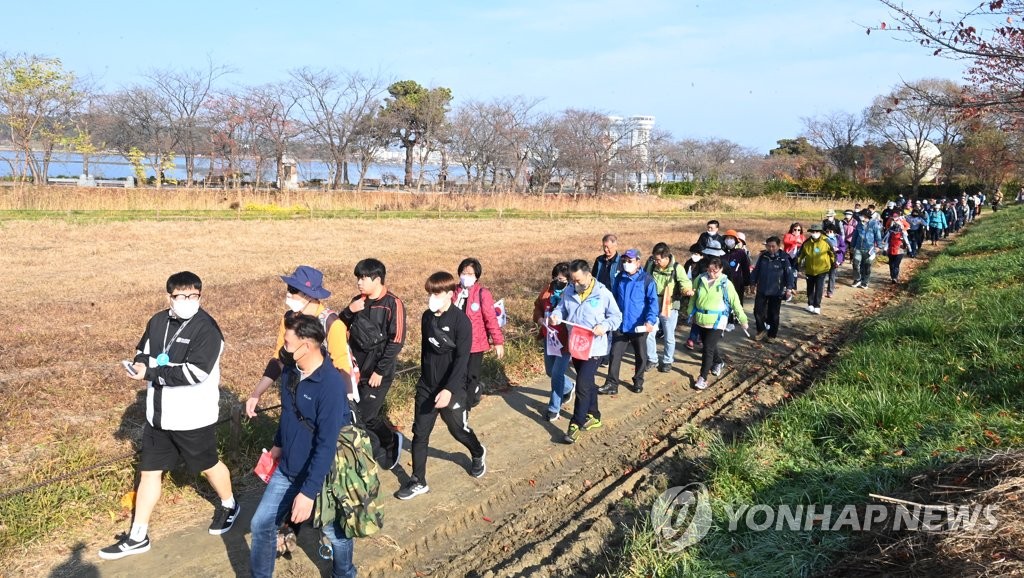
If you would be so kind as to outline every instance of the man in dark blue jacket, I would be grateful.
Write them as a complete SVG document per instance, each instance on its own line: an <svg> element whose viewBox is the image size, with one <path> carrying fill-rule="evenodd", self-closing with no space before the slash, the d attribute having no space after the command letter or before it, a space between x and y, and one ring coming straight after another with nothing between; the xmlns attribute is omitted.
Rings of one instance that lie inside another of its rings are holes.
<svg viewBox="0 0 1024 578"><path fill-rule="evenodd" d="M657 330L658 315L660 310L655 281L641 268L640 253L635 249L629 249L622 257L622 270L617 277L613 294L617 304L622 313L622 323L619 330L614 333L611 351L608 376L605 385L598 389L599 394L616 394L618 390L620 365L627 345L631 346L635 357L635 368L632 391L640 394L643 390L644 374L647 368L647 359L646 342L648 333Z"/></svg>
<svg viewBox="0 0 1024 578"><path fill-rule="evenodd" d="M780 323L781 302L791 295L795 287L795 280L790 261L781 250L781 240L775 235L766 240L766 250L761 253L751 275L752 284L756 286L754 313L756 324L756 339L760 339L766 330L768 339L777 337Z"/></svg>
<svg viewBox="0 0 1024 578"><path fill-rule="evenodd" d="M285 367L280 378L281 418L270 453L277 465L251 522L252 542L250 558L252 577L269 577L273 575L276 558L276 539L278 526L286 519L295 524L300 524L311 517L314 502L334 461L340 429L351 422L351 412L347 400L347 388L342 376L321 350L321 344L325 338L323 326L316 317L301 314L286 318L284 344L278 355ZM351 578L357 576L352 560L353 544L336 522L325 526L323 530L333 546L333 576Z"/></svg>

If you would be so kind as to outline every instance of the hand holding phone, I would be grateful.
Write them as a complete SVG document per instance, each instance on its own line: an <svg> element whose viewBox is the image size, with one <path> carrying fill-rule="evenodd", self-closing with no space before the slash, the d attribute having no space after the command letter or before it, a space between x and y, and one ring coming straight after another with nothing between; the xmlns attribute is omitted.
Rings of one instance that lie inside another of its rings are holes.
<svg viewBox="0 0 1024 578"><path fill-rule="evenodd" d="M132 361L126 360L122 360L121 364L123 366L130 376L136 376L137 372Z"/></svg>

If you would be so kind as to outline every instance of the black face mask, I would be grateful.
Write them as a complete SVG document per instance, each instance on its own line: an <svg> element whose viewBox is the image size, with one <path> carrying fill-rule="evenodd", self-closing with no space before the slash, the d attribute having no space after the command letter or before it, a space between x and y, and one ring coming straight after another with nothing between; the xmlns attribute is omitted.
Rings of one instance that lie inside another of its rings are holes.
<svg viewBox="0 0 1024 578"><path fill-rule="evenodd" d="M294 356L294 352L288 352L283 345L278 352L278 356L279 360L287 366L296 366L296 360Z"/></svg>
<svg viewBox="0 0 1024 578"><path fill-rule="evenodd" d="M556 281L552 281L552 286L553 290L559 291L564 290L567 285L567 281L560 281L554 280Z"/></svg>

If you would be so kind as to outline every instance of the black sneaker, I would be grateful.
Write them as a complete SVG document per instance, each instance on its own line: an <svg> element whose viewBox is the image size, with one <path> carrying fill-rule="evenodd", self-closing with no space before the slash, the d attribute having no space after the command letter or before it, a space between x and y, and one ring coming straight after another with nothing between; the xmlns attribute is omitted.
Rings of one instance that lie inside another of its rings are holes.
<svg viewBox="0 0 1024 578"><path fill-rule="evenodd" d="M402 450L402 446L404 441L404 437L402 433L395 431L396 436L395 457L393 461L388 469L393 469L399 465L401 457Z"/></svg>
<svg viewBox="0 0 1024 578"><path fill-rule="evenodd" d="M151 544L147 534L141 541L137 541L131 540L128 534L123 534L118 542L99 551L98 555L101 559L108 560L116 560L127 556L144 553L150 550Z"/></svg>
<svg viewBox="0 0 1024 578"><path fill-rule="evenodd" d="M231 529L240 512L240 504L236 501L234 508L227 508L222 505L216 506L212 522L209 528L209 533L213 535L220 535L225 533Z"/></svg>
<svg viewBox="0 0 1024 578"><path fill-rule="evenodd" d="M618 386L611 384L606 384L596 389L597 393L601 395L618 395Z"/></svg>
<svg viewBox="0 0 1024 578"><path fill-rule="evenodd" d="M658 365L657 363L653 361L649 361L646 365L644 370L645 372L649 372L655 369Z"/></svg>
<svg viewBox="0 0 1024 578"><path fill-rule="evenodd" d="M430 491L430 487L414 479L395 494L395 497L401 500L409 500L419 495L424 494Z"/></svg>
<svg viewBox="0 0 1024 578"><path fill-rule="evenodd" d="M486 472L486 447L482 446L483 450L483 454L478 458L473 458L470 473L474 478L481 478Z"/></svg>
<svg viewBox="0 0 1024 578"><path fill-rule="evenodd" d="M658 367L658 372L661 373L667 373L671 372L672 367L670 364L664 363L660 363Z"/></svg>

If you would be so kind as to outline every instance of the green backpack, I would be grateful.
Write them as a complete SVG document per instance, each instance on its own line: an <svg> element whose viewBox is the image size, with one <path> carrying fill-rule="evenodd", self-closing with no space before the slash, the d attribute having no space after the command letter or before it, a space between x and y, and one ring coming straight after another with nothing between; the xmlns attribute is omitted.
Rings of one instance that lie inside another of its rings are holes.
<svg viewBox="0 0 1024 578"><path fill-rule="evenodd" d="M347 538L372 536L383 527L383 506L380 499L380 482L378 476L378 466L373 456L370 439L362 428L352 425L346 425L340 429L334 462L315 501L313 525L319 528L337 521Z"/></svg>

